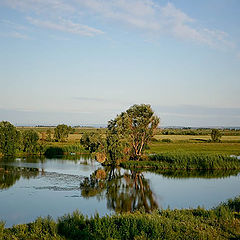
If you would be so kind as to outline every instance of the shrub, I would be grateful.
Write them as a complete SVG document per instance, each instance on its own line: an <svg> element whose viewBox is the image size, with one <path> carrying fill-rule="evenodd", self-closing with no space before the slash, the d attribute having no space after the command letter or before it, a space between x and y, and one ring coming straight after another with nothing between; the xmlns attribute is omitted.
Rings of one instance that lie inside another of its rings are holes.
<svg viewBox="0 0 240 240"><path fill-rule="evenodd" d="M164 139L162 139L162 143L163 142L169 143L173 141L172 140L168 138Z"/></svg>

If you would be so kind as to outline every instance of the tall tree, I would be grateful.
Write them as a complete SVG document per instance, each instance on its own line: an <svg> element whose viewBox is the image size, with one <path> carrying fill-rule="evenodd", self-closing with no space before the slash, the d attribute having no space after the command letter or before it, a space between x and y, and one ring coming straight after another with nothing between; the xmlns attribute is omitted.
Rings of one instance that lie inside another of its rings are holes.
<svg viewBox="0 0 240 240"><path fill-rule="evenodd" d="M49 129L48 128L46 132L47 138L46 136L46 141L51 142L52 141L51 134L51 130Z"/></svg>
<svg viewBox="0 0 240 240"><path fill-rule="evenodd" d="M38 150L38 143L39 137L38 133L34 130L32 129L30 129L25 131L24 130L22 139L23 151L25 152L33 154L37 152Z"/></svg>
<svg viewBox="0 0 240 240"><path fill-rule="evenodd" d="M5 121L1 121L3 122L0 122L0 152L4 154L5 155L14 155L19 147L20 145L21 133L18 131L17 131L16 127L9 122Z"/></svg>
<svg viewBox="0 0 240 240"><path fill-rule="evenodd" d="M125 139L130 149L130 157L133 159L138 160L141 158L144 148L152 137L159 124L160 120L154 113L150 105L142 104L140 105L134 105L129 108L126 112L123 112L119 115L113 120L109 121L108 126L108 131L112 134L116 134L121 139Z"/></svg>
<svg viewBox="0 0 240 240"><path fill-rule="evenodd" d="M64 142L68 136L72 128L71 127L64 124L61 124L57 126L54 130L54 137L56 140L57 141Z"/></svg>
<svg viewBox="0 0 240 240"><path fill-rule="evenodd" d="M221 132L217 129L212 129L211 134L211 138L213 142L220 142L221 136L222 136Z"/></svg>

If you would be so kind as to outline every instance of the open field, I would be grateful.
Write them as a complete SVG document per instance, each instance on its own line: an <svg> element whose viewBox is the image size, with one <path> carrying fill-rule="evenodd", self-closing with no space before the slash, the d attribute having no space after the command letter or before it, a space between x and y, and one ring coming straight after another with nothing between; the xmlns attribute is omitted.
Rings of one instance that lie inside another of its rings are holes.
<svg viewBox="0 0 240 240"><path fill-rule="evenodd" d="M225 154L232 155L230 154L240 155L240 143L188 143L190 142L184 143L168 143L154 142L149 144L150 148L150 149L146 151L149 153L156 153L169 152L176 151L191 152L208 153Z"/></svg>
<svg viewBox="0 0 240 240"><path fill-rule="evenodd" d="M178 151L188 152L205 153L228 154L240 155L240 136L232 135L222 136L221 143L206 142L211 139L210 135L162 135L161 133L159 129L154 137L154 140L149 144L149 148L146 153L158 153ZM60 142L53 142L47 144L53 146L58 146L62 147L75 144L79 144L82 134L86 132L99 132L105 134L107 129L103 128L82 128L74 128L74 132L69 135L67 141L62 143ZM54 137L54 127L17 127L18 130L23 131L28 129L32 129L36 130L39 134L40 140L48 129L51 129L52 135L52 140ZM171 143L162 142L163 139L170 139ZM228 134L237 132L225 130Z"/></svg>

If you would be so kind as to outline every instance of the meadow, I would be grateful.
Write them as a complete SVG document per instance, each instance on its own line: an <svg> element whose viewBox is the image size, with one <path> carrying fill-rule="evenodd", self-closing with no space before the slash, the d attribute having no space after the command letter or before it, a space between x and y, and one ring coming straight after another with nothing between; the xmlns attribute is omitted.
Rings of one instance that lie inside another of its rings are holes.
<svg viewBox="0 0 240 240"><path fill-rule="evenodd" d="M222 130L221 142L219 143L210 142L211 136L210 137L211 130L209 129L198 130L198 129L191 130L191 135L187 135L189 132L189 130L183 129L173 129L175 130L167 129L157 129L156 133L148 145L146 149L146 154L153 154L175 152L199 153L213 154L236 155L240 155L240 139L239 130ZM107 129L103 128L99 128L81 127L73 128L73 131L69 135L65 142L58 142L54 141L54 127L18 127L16 128L22 132L29 129L33 129L37 131L39 135L40 141L45 146L54 148L61 148L63 152L67 154L73 152L80 153L84 153L88 152L80 145L80 140L83 134L87 132L90 133L92 132L101 133L104 137ZM45 141L47 129L51 129L51 136L53 140L50 142ZM166 135L166 131L172 134ZM206 135L198 135L199 133L204 134Z"/></svg>

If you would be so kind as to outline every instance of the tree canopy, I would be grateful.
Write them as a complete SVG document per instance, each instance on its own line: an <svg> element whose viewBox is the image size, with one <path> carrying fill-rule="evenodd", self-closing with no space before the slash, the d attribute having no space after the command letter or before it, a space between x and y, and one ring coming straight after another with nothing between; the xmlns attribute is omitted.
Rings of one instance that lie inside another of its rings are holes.
<svg viewBox="0 0 240 240"><path fill-rule="evenodd" d="M125 141L129 147L130 153L130 158L137 160L141 158L144 148L152 137L159 124L160 120L154 113L150 105L144 104L134 105L124 112L123 112L114 119L108 122L108 130L109 134L114 134Z"/></svg>
<svg viewBox="0 0 240 240"><path fill-rule="evenodd" d="M23 151L29 153L33 154L37 152L38 148L38 143L39 137L38 133L34 130L33 129L29 129L29 130L24 131L22 137L23 135L22 139Z"/></svg>
<svg viewBox="0 0 240 240"><path fill-rule="evenodd" d="M54 138L57 140L55 141L63 142L65 141L69 134L72 129L71 127L64 124L61 124L57 126L54 130Z"/></svg>
<svg viewBox="0 0 240 240"><path fill-rule="evenodd" d="M21 135L19 131L17 131L16 127L9 122L5 121L1 121L3 122L0 122L0 152L1 152L5 155L14 155L19 147L20 143Z"/></svg>
<svg viewBox="0 0 240 240"><path fill-rule="evenodd" d="M221 132L217 129L212 129L211 134L211 138L213 142L220 142L221 136L222 136Z"/></svg>
<svg viewBox="0 0 240 240"><path fill-rule="evenodd" d="M101 145L104 146L104 141L101 135L102 134L91 132L92 133L85 132L82 136L80 140L80 142L84 147L85 149L90 151L92 153L97 151Z"/></svg>

